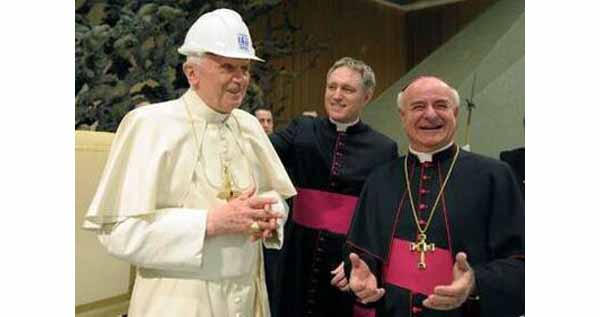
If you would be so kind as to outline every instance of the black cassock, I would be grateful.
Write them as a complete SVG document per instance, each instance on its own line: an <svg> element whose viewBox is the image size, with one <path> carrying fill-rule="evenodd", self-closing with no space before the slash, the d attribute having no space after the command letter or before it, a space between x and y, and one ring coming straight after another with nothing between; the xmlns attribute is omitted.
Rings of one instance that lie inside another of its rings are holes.
<svg viewBox="0 0 600 317"><path fill-rule="evenodd" d="M501 152L499 158L503 161L510 165L514 173L524 198L525 196L525 147L515 149Z"/></svg>
<svg viewBox="0 0 600 317"><path fill-rule="evenodd" d="M287 128L271 136L271 140L293 181L298 193L294 200L282 253L275 280L279 280L280 292L271 292L270 299L280 302L273 315L289 317L294 316L351 316L354 302L349 293L342 292L330 285L331 272L342 262L343 245L362 186L369 173L376 166L397 158L397 147L394 141L375 131L361 121L349 127L345 132L338 132L335 125L326 118L299 117L293 120Z"/></svg>
<svg viewBox="0 0 600 317"><path fill-rule="evenodd" d="M425 253L426 270L419 269L420 253L410 249L417 236L417 228L405 184L404 157L379 167L369 177L362 192L348 236L345 253L354 252L364 259L377 277L379 285L383 283L386 293L382 299L372 305L378 317L385 316L501 316L514 317L524 314L524 205L515 179L508 165L503 162L472 153L460 151L454 168L426 233L428 243L435 243L435 249ZM415 155L409 153L408 168L413 199L418 218L422 225L426 223L437 195L450 166L457 147L453 146L434 155L431 162L421 164ZM461 308L450 311L427 310L421 303L436 285L448 285L452 280L452 267L456 254L461 251L465 252L469 263L475 272L478 300L468 300ZM348 276L350 265L346 257L346 271Z"/></svg>

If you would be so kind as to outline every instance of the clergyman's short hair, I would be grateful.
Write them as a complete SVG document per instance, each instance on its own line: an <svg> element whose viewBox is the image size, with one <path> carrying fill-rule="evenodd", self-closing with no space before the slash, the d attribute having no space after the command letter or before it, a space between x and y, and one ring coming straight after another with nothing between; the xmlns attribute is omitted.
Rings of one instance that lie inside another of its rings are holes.
<svg viewBox="0 0 600 317"><path fill-rule="evenodd" d="M360 73L363 87L367 90L374 90L376 85L376 81L374 72L371 67L364 62L350 57L343 57L335 62L329 70L327 74L328 79L332 72L338 68L343 67L347 67L351 69Z"/></svg>

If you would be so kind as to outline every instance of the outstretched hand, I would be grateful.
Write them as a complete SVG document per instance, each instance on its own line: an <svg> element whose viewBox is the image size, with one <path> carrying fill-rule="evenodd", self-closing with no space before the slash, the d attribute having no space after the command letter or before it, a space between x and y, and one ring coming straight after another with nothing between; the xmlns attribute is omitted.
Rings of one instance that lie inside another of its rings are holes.
<svg viewBox="0 0 600 317"><path fill-rule="evenodd" d="M463 251L456 254L456 260L453 267L453 280L450 285L436 286L434 289L433 294L429 295L428 298L423 301L423 306L433 309L440 310L449 310L458 308L464 303L475 288L475 278L474 273L467 261L467 256Z"/></svg>
<svg viewBox="0 0 600 317"><path fill-rule="evenodd" d="M342 261L338 267L330 272L333 276L333 277L330 283L342 291L347 291L350 289L348 281L345 275L344 268L344 264Z"/></svg>
<svg viewBox="0 0 600 317"><path fill-rule="evenodd" d="M352 266L349 283L350 288L363 304L378 301L385 293L385 289L377 287L377 280L373 273L370 270L367 264L355 253L350 253L349 258L352 264Z"/></svg>

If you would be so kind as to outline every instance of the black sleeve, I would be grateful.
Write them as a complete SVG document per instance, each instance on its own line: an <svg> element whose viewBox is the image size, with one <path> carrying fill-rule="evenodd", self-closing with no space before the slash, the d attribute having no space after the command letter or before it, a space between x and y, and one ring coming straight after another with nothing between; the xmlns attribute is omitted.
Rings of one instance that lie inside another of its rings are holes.
<svg viewBox="0 0 600 317"><path fill-rule="evenodd" d="M357 254L368 266L371 271L377 279L377 284L379 288L383 288L382 280L381 275L381 263L376 258L349 245L345 243L344 248L344 272L349 282L351 271L352 265L349 259L349 255L351 252ZM362 304L358 299L354 293L350 290L349 292L354 299L356 305L366 308L375 308L380 304L384 297L375 302L370 303L366 304Z"/></svg>
<svg viewBox="0 0 600 317"><path fill-rule="evenodd" d="M285 163L290 157L293 153L293 149L294 141L299 129L298 119L293 119L286 128L280 131L274 133L269 136L270 140L279 156L281 160Z"/></svg>
<svg viewBox="0 0 600 317"><path fill-rule="evenodd" d="M476 281L477 292L480 297L481 316L518 316L524 314L525 264L524 256L525 252L524 239L524 204L519 192L518 186L510 168L503 162L493 179L491 210L488 223L488 248L491 253L491 260L483 264L474 266Z"/></svg>
<svg viewBox="0 0 600 317"><path fill-rule="evenodd" d="M351 264L349 257L350 252L356 253L368 266L377 279L378 287L383 287L382 276L382 263L381 258L382 248L382 241L386 241L385 234L381 235L373 235L374 232L382 233L390 231L391 228L382 228L381 223L384 219L373 214L369 214L369 211L378 210L380 201L377 178L375 174L380 173L372 173L365 183L361 192L360 197L355 210L351 226L349 230L343 252L344 266L346 276L350 278Z"/></svg>

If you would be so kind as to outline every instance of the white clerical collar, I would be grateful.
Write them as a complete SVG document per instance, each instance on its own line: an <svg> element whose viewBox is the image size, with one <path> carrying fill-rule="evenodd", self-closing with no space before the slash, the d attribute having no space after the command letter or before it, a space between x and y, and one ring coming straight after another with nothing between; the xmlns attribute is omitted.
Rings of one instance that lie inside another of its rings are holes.
<svg viewBox="0 0 600 317"><path fill-rule="evenodd" d="M229 118L230 114L224 114L216 111L208 106L197 94L194 90L190 88L183 96L184 100L189 107L189 111L191 112L193 117L200 117L208 123L218 123L222 124Z"/></svg>
<svg viewBox="0 0 600 317"><path fill-rule="evenodd" d="M420 163L428 162L432 162L432 158L434 154L441 152L447 149L453 145L453 141L445 146L431 152L421 152L414 150L409 144L409 149L410 153L411 153L418 157Z"/></svg>
<svg viewBox="0 0 600 317"><path fill-rule="evenodd" d="M350 123L344 123L338 122L329 117L329 121L335 125L336 127L336 131L340 132L344 132L348 129L347 128L354 125L360 121L360 118L358 118L354 121Z"/></svg>

